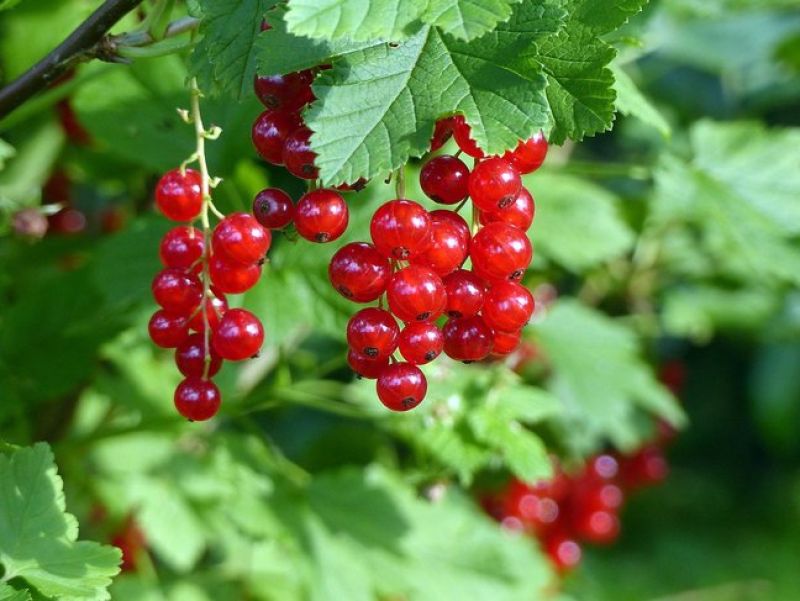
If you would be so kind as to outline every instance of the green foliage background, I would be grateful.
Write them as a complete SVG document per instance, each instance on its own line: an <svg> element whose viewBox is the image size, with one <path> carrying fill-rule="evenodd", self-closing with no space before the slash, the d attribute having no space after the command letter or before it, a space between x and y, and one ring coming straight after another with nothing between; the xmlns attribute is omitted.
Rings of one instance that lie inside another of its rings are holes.
<svg viewBox="0 0 800 601"><path fill-rule="evenodd" d="M70 81L0 122L0 600L103 599L150 601L329 599L791 600L800 598L800 376L800 5L794 0L658 0L643 8L640 1L451 0L293 1L268 15L274 30L260 35L260 18L271 2L199 0L175 8L202 17L201 37L191 53L136 60L129 66L88 63ZM268 341L259 360L225 368L218 378L225 398L221 417L206 425L182 423L170 403L178 377L169 354L153 348L145 335L158 242L170 224L152 212L151 189L157 177L192 153L192 134L174 112L188 103L185 81L195 74L206 92L205 119L224 128L221 140L208 144L211 171L224 179L214 198L225 212L247 208L255 192L268 185L284 185L298 198L299 184L256 160L248 131L260 108L250 91L252 74L297 70L322 62L334 65L314 85L320 100L306 112L325 181L372 179L367 190L350 196L351 227L339 243L366 238L371 211L393 194L382 178L408 159L409 197L424 201L416 180L436 117L464 112L481 144L499 152L542 127L555 142L544 168L525 179L538 204L532 235L537 254L525 282L540 293L554 286L559 296L525 332L545 358L516 374L503 365L465 367L441 360L429 368L430 398L410 415L388 415L376 401L371 382L353 382L344 360L344 325L354 309L329 287L325 268L334 248L277 238L262 282L241 301L265 320ZM653 435L654 415L686 429L672 450L673 474L664 486L634 498L623 514L623 537L613 549L587 549L585 564L560 585L536 543L502 532L472 499L475 488L511 475L530 480L548 476L550 452L570 465L603 448L634 449ZM46 53L98 4L88 0L0 0L0 81L11 80ZM91 219L85 235L29 241L11 235L10 215L41 203L43 183L57 166L70 174L75 202ZM115 577L118 554L105 544L132 514L148 542L139 572ZM52 105L66 95L94 142L86 147L67 142ZM658 365L675 359L685 364L689 378L679 404L655 376ZM129 216L125 229L105 236L99 217L111 208ZM25 513L20 497L37 510ZM119 29L137 26L132 16Z"/></svg>

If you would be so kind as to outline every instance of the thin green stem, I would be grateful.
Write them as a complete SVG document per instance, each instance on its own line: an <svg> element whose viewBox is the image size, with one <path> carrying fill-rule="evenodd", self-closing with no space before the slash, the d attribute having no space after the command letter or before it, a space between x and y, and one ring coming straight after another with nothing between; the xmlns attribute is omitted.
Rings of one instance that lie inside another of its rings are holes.
<svg viewBox="0 0 800 601"><path fill-rule="evenodd" d="M396 171L395 184L396 196L400 199L404 199L406 194L405 173L405 164Z"/></svg>

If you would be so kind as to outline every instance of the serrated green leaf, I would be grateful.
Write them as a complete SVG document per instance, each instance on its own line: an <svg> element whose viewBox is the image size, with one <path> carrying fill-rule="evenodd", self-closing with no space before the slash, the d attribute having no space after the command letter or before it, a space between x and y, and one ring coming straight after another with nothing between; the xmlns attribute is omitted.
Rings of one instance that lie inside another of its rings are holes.
<svg viewBox="0 0 800 601"><path fill-rule="evenodd" d="M642 93L631 78L622 67L612 62L611 69L615 78L614 88L617 94L616 105L618 111L624 115L633 116L645 123L654 127L666 138L671 134L671 128L663 116Z"/></svg>
<svg viewBox="0 0 800 601"><path fill-rule="evenodd" d="M31 601L31 597L29 591L25 590L16 590L4 582L0 582L0 601Z"/></svg>
<svg viewBox="0 0 800 601"><path fill-rule="evenodd" d="M500 23L508 20L512 13L512 5L522 0L430 0L427 10L422 16L423 21L440 28L444 33L460 39L469 40L476 38L492 30Z"/></svg>
<svg viewBox="0 0 800 601"><path fill-rule="evenodd" d="M86 541L77 541L78 527L76 519L66 512L62 481L58 475L52 453L46 444L40 443L30 448L23 448L10 455L0 455L0 562L4 569L4 579L21 578L45 595L73 601L110 599L107 590L113 576L119 572L120 554L118 549Z"/></svg>
<svg viewBox="0 0 800 601"><path fill-rule="evenodd" d="M616 0L612 2L600 2L596 0L571 0L567 7L571 19L579 21L595 33L602 34L610 32L622 26L632 17L639 13L649 0Z"/></svg>
<svg viewBox="0 0 800 601"><path fill-rule="evenodd" d="M634 244L634 234L620 214L617 198L607 190L587 181L575 177L553 174L543 171L525 178L525 183L536 200L536 218L530 232L531 237L538 252L574 272L580 272L626 253ZM586 236L586 231L592 231L592 236Z"/></svg>

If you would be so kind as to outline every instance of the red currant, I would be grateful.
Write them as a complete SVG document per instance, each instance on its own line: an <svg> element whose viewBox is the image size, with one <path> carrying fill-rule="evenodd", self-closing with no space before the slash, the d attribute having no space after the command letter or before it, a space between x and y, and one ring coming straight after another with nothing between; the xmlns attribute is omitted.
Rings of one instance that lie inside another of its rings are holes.
<svg viewBox="0 0 800 601"><path fill-rule="evenodd" d="M504 154L503 158L510 162L517 170L520 174L528 174L538 169L544 162L548 149L548 144L541 130L528 140L520 141L518 145L513 151L509 151Z"/></svg>
<svg viewBox="0 0 800 601"><path fill-rule="evenodd" d="M311 86L314 76L313 70L305 70L298 72L282 75L255 76L254 85L255 92L259 99L267 108L272 110L297 111L315 99Z"/></svg>
<svg viewBox="0 0 800 601"><path fill-rule="evenodd" d="M221 401L221 396L219 390L213 382L197 378L187 378L180 383L176 389L174 397L175 407L182 416L191 421L204 421L210 419L218 412Z"/></svg>
<svg viewBox="0 0 800 601"><path fill-rule="evenodd" d="M445 118L437 120L432 137L430 151L434 152L440 149L450 138L453 134L453 125L452 118Z"/></svg>
<svg viewBox="0 0 800 601"><path fill-rule="evenodd" d="M150 319L148 326L148 330L151 340L158 346L164 348L175 348L185 340L188 335L187 325L185 316L171 313L162 309L155 312Z"/></svg>
<svg viewBox="0 0 800 601"><path fill-rule="evenodd" d="M514 226L524 231L529 229L534 219L535 213L535 205L533 197L527 189L523 186L513 202L504 208L489 212L481 211L480 216L480 222L485 225L489 223L500 221Z"/></svg>
<svg viewBox="0 0 800 601"><path fill-rule="evenodd" d="M168 268L158 273L155 277L151 286L153 295L157 303L166 310L185 316L189 315L200 303L202 295L202 286L197 277L178 269Z"/></svg>
<svg viewBox="0 0 800 601"><path fill-rule="evenodd" d="M522 230L502 222L495 222L481 228L471 241L470 248L470 255L475 273L487 280L492 281L507 279L520 280L531 261L533 252L532 246L527 236Z"/></svg>
<svg viewBox="0 0 800 601"><path fill-rule="evenodd" d="M258 263L263 260L271 244L271 232L259 223L252 214L241 212L237 212L229 215L219 222L214 229L212 239L212 248L214 253L231 261L246 265Z"/></svg>
<svg viewBox="0 0 800 601"><path fill-rule="evenodd" d="M441 209L432 211L429 214L432 221L439 221L446 222L454 226L458 232L460 237L468 249L471 237L470 227L464 219L464 218L454 211Z"/></svg>
<svg viewBox="0 0 800 601"><path fill-rule="evenodd" d="M415 263L428 266L441 276L445 276L457 269L464 263L468 254L468 248L456 226L449 222L438 220L432 222L430 243L425 251L414 259Z"/></svg>
<svg viewBox="0 0 800 601"><path fill-rule="evenodd" d="M285 144L290 135L303 125L300 118L296 113L289 113L281 111L264 111L255 121L252 128L252 141L259 155L267 162L276 165L283 165L282 155Z"/></svg>
<svg viewBox="0 0 800 601"><path fill-rule="evenodd" d="M202 178L200 173L192 169L186 169L183 174L179 168L166 173L158 182L155 194L157 206L166 217L175 221L191 221L200 215L202 208L202 191L201 186Z"/></svg>
<svg viewBox="0 0 800 601"><path fill-rule="evenodd" d="M603 510L597 510L599 511L579 512L578 516L573 525L577 535L584 539L596 544L609 544L613 542L618 538L620 530L620 525L619 520L616 514L612 512Z"/></svg>
<svg viewBox="0 0 800 601"><path fill-rule="evenodd" d="M435 324L428 322L414 322L405 326L400 334L398 347L401 354L408 362L417 365L429 363L438 357L443 350L444 340L442 332Z"/></svg>
<svg viewBox="0 0 800 601"><path fill-rule="evenodd" d="M411 265L394 273L390 280L387 289L387 298L389 307L393 314L405 322L434 320L443 313L447 299L443 283L440 277L433 271L425 266L417 265Z"/></svg>
<svg viewBox="0 0 800 601"><path fill-rule="evenodd" d="M218 328L214 331L212 340L215 351L224 359L237 361L253 357L257 355L264 341L264 332L262 324L256 316L244 309L232 309L227 311L220 321Z"/></svg>
<svg viewBox="0 0 800 601"><path fill-rule="evenodd" d="M484 320L488 326L495 330L506 332L517 332L527 324L534 311L534 297L527 288L513 281L498 281L492 285L486 294L482 312Z"/></svg>
<svg viewBox="0 0 800 601"><path fill-rule="evenodd" d="M311 150L310 139L312 133L309 128L302 126L294 131L286 140L283 149L282 160L288 171L297 177L303 179L312 180L318 178L318 170L314 163L316 153Z"/></svg>
<svg viewBox="0 0 800 601"><path fill-rule="evenodd" d="M392 411L407 411L416 407L422 402L427 392L427 381L421 370L417 367L408 363L397 362L392 364L385 368L378 378L377 383L377 393L382 404Z"/></svg>
<svg viewBox="0 0 800 601"><path fill-rule="evenodd" d="M210 342L207 349L204 335L199 333L190 335L176 348L175 361L180 372L187 378L195 378L212 377L219 372L222 364L222 360L211 347ZM210 357L208 373L204 374L206 367L206 357Z"/></svg>
<svg viewBox="0 0 800 601"><path fill-rule="evenodd" d="M329 265L329 278L334 288L347 299L362 303L374 301L383 294L386 289L391 273L388 260L376 250L374 246L366 243L351 243L346 245L334 254Z"/></svg>
<svg viewBox="0 0 800 601"><path fill-rule="evenodd" d="M230 294L240 294L252 288L259 280L262 270L261 265L257 264L246 265L230 261L221 256L213 255L209 261L209 274L212 283L220 292Z"/></svg>
<svg viewBox="0 0 800 601"><path fill-rule="evenodd" d="M377 379L384 370L389 366L390 360L388 356L374 359L361 354L354 350L350 349L347 356L348 363L353 371L359 376L366 379Z"/></svg>
<svg viewBox="0 0 800 601"><path fill-rule="evenodd" d="M459 269L448 275L443 280L447 296L447 302L445 310L448 316L453 318L468 317L475 315L480 311L484 303L485 287L484 281L472 272L464 269Z"/></svg>
<svg viewBox="0 0 800 601"><path fill-rule="evenodd" d="M573 539L568 536L564 533L555 533L547 538L546 543L546 550L548 555L560 572L564 572L574 568L581 562L582 552L580 545Z"/></svg>
<svg viewBox="0 0 800 601"><path fill-rule="evenodd" d="M216 329L220 319L228 309L228 304L224 294L212 288L212 295L205 300L204 305L204 309L199 310L189 319L189 328L197 332L205 332L205 319L207 319L211 331ZM204 310L207 316L204 319Z"/></svg>
<svg viewBox="0 0 800 601"><path fill-rule="evenodd" d="M480 316L474 316L455 319L449 319L443 327L444 345L444 352L452 359L465 362L471 362L481 360L487 357L491 351L493 340L493 333Z"/></svg>
<svg viewBox="0 0 800 601"><path fill-rule="evenodd" d="M295 212L295 207L289 195L281 189L275 188L268 188L261 191L255 196L252 207L252 211L255 217L262 226L269 229L282 229L292 222Z"/></svg>
<svg viewBox="0 0 800 601"><path fill-rule="evenodd" d="M299 235L311 242L324 243L336 240L345 232L349 221L349 213L347 205L342 195L331 189L319 189L306 193L298 202L295 214L295 226Z"/></svg>
<svg viewBox="0 0 800 601"><path fill-rule="evenodd" d="M522 188L522 182L519 173L506 161L496 156L482 161L476 165L469 177L469 194L475 204L479 209L490 212L502 209L513 203Z"/></svg>
<svg viewBox="0 0 800 601"><path fill-rule="evenodd" d="M492 352L494 355L501 356L509 355L516 350L519 346L521 338L521 331L511 332L506 332L495 330L493 339Z"/></svg>
<svg viewBox="0 0 800 601"><path fill-rule="evenodd" d="M424 165L420 173L420 184L423 191L427 196L436 202L448 205L457 204L466 198L468 194L468 181L470 173L468 167L459 158L449 155L441 155L430 160Z"/></svg>
<svg viewBox="0 0 800 601"><path fill-rule="evenodd" d="M195 228L188 226L178 226L167 232L161 241L159 253L162 264L167 267L185 270L192 269L196 274L201 267L199 260L203 256L205 244L202 232Z"/></svg>
<svg viewBox="0 0 800 601"><path fill-rule="evenodd" d="M456 142L461 150L471 157L480 159L485 157L485 153L478 146L471 136L471 129L462 115L457 115L452 118L453 135Z"/></svg>
<svg viewBox="0 0 800 601"><path fill-rule="evenodd" d="M350 347L360 354L372 359L377 359L388 357L395 351L400 331L394 318L389 312L382 309L370 307L358 311L349 321L347 328L347 340Z"/></svg>
<svg viewBox="0 0 800 601"><path fill-rule="evenodd" d="M624 458L621 467L621 477L627 487L634 488L656 484L664 480L668 475L669 467L662 450L654 446L648 446L641 449L634 454Z"/></svg>
<svg viewBox="0 0 800 601"><path fill-rule="evenodd" d="M419 204L410 200L397 199L388 202L381 206L373 215L370 226L371 237L376 248L382 253L388 257L399 260L408 260L425 250L430 242L431 226L431 219L427 211Z"/></svg>

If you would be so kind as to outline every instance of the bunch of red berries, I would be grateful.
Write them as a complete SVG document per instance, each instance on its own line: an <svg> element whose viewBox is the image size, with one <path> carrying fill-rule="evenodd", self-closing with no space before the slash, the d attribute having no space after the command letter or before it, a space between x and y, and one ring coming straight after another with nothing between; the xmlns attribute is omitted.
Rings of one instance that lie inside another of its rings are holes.
<svg viewBox="0 0 800 601"><path fill-rule="evenodd" d="M538 538L546 552L559 570L564 571L576 566L581 558L581 542L605 545L616 541L620 531L619 514L627 494L635 489L659 483L666 478L668 467L662 451L657 445L649 445L630 455L622 456L603 454L591 458L579 473L568 474L556 466L555 475L551 480L530 484L514 479L502 490L495 494L483 497L481 501L487 512L509 529L525 532Z"/></svg>
<svg viewBox="0 0 800 601"><path fill-rule="evenodd" d="M271 243L271 233L259 224L252 214L234 213L221 219L211 234L206 226L202 231L190 225L181 225L170 230L161 241L160 256L164 269L155 276L152 285L153 296L161 308L153 315L149 323L149 334L154 343L163 348L175 348L175 360L178 368L185 378L175 390L174 403L180 414L192 421L208 420L217 413L221 401L220 392L211 379L220 369L223 360L239 361L255 356L261 348L264 337L263 326L256 316L244 309L229 309L225 294L240 294L251 288L259 279L264 259ZM163 214L174 221L191 222L204 214L204 226L207 222L208 198L204 198L202 177L199 172L189 168L172 170L163 176L156 186L156 203Z"/></svg>

